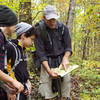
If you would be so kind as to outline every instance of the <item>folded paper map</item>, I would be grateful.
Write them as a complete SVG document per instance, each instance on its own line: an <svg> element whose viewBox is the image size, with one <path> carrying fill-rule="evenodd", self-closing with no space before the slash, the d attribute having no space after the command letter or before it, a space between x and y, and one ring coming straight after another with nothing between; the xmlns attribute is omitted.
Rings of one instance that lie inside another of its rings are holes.
<svg viewBox="0 0 100 100"><path fill-rule="evenodd" d="M69 66L66 71L64 69L56 68L52 68L52 70L62 77L67 74L71 72L73 70L79 67L78 65L71 65L73 66Z"/></svg>

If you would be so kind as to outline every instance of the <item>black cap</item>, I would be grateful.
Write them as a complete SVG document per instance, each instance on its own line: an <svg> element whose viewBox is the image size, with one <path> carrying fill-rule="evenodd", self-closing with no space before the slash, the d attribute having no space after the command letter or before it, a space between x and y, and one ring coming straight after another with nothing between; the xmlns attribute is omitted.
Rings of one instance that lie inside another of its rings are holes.
<svg viewBox="0 0 100 100"><path fill-rule="evenodd" d="M0 5L0 26L3 27L12 26L16 24L17 22L17 18L15 14L11 9L4 5Z"/></svg>

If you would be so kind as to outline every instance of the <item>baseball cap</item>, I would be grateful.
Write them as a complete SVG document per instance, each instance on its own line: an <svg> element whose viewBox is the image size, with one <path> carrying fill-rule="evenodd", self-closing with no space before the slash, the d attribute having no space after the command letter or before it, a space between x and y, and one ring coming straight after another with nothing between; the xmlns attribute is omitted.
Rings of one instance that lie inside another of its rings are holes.
<svg viewBox="0 0 100 100"><path fill-rule="evenodd" d="M45 7L44 10L44 16L45 16L47 20L53 19L54 17L54 19L58 19L59 17L56 10L56 7L52 5L49 5Z"/></svg>

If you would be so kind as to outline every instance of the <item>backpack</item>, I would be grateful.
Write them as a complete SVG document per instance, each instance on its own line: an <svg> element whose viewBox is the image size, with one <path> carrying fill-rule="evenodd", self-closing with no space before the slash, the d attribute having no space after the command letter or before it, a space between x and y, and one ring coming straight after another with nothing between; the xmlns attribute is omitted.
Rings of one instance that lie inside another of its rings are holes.
<svg viewBox="0 0 100 100"><path fill-rule="evenodd" d="M36 24L35 27L40 29L41 33L40 35L44 43L47 38L47 35L51 46L52 46L52 41L48 33L48 31L46 31L46 27L43 20L40 20L42 21L38 21L40 22ZM41 63L39 58L37 54L36 55L36 51L34 52L33 53L33 59L34 65L39 71L41 67ZM59 26L58 30L59 29L58 31L60 31L58 32L62 34L58 34L62 37L64 33L64 27L63 23L59 22L57 22ZM63 40L63 39L62 38L62 40Z"/></svg>
<svg viewBox="0 0 100 100"><path fill-rule="evenodd" d="M20 63L21 60L22 62L21 55L20 51L16 44L12 42L9 40L8 39L8 44L12 46L14 48L16 56L14 63L11 69L8 65L7 58L7 50L5 50L5 72L9 73L7 74L13 77L14 78L16 77L13 76L13 72L18 64Z"/></svg>
<svg viewBox="0 0 100 100"><path fill-rule="evenodd" d="M6 73L13 78L16 79L13 72L18 64L19 64L21 60L20 59L21 55L19 50L16 45L17 44L12 43L10 40L6 42L8 43L6 44L10 44L14 49L16 54L16 56L13 67L9 69L11 70L8 71L7 57L7 52L6 45L3 45L2 47L2 51L3 49L5 53L4 64L5 62L4 67L4 72ZM5 84L2 80L0 83L0 96L1 94L0 98L4 99L5 98L7 99L4 100L8 99L6 97L7 97L7 92L10 92L9 88L5 87L4 83ZM0 99L0 100L1 100L2 99Z"/></svg>

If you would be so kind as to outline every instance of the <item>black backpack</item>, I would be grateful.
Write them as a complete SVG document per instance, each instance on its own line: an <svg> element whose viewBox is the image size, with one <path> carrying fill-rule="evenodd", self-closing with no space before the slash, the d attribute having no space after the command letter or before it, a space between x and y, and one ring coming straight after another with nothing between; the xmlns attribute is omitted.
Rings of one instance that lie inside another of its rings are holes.
<svg viewBox="0 0 100 100"><path fill-rule="evenodd" d="M40 35L44 43L47 38L47 34L48 36L48 40L49 38L50 45L52 45L52 41L48 33L48 31L46 31L46 27L43 20L40 20L42 21L38 21L40 22L38 23L34 26L38 29L39 28L41 32L41 34ZM38 69L39 71L41 67L41 63L39 58L37 54L36 55L36 51L34 51L33 54L33 59L34 65L36 69L37 70ZM63 37L64 31L64 27L63 23L59 22L57 22L59 26L58 30L59 28L59 33L60 33L62 34L58 34ZM63 40L63 39L62 38L62 40Z"/></svg>
<svg viewBox="0 0 100 100"><path fill-rule="evenodd" d="M21 53L19 49L15 43L11 42L11 40L8 40L7 43L10 47L11 45L15 51L16 56L15 59L14 63L9 73L7 70L7 62L8 64L7 59L7 50L5 50L5 72L9 74L7 75L9 75L14 71L16 67L23 59L21 59Z"/></svg>

